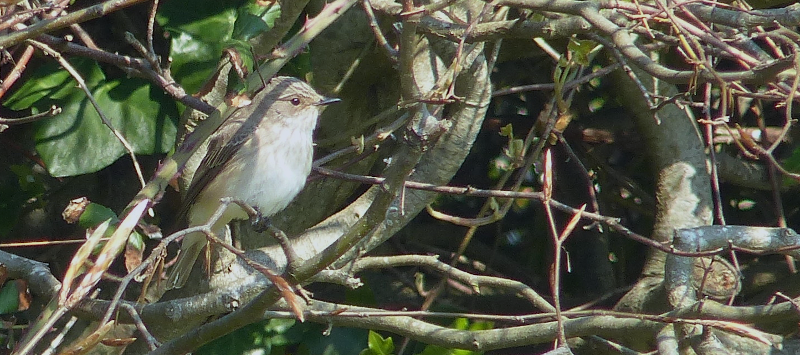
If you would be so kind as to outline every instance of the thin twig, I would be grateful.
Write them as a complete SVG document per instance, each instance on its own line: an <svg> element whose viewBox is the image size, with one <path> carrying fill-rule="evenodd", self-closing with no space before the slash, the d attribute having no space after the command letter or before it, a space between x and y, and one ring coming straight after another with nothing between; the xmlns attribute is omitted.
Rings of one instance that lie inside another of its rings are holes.
<svg viewBox="0 0 800 355"><path fill-rule="evenodd" d="M585 181L586 190L591 206L591 211L600 213L600 207L597 199L595 186L589 172L586 167L564 137L561 132L556 132L559 142L565 151L571 162L581 171L580 178Z"/></svg>
<svg viewBox="0 0 800 355"><path fill-rule="evenodd" d="M5 78L0 85L0 98L2 98L5 94L17 80L21 77L22 73L26 67L32 56L35 50L32 46L27 46L24 52L16 62L13 68Z"/></svg>
<svg viewBox="0 0 800 355"><path fill-rule="evenodd" d="M63 342L67 334L73 327L78 321L78 317L73 316L58 330L58 334L51 340L47 348L43 351L41 355L50 355L55 354L58 348Z"/></svg>
<svg viewBox="0 0 800 355"><path fill-rule="evenodd" d="M121 308L127 311L136 326L137 330L143 335L146 342L151 351L156 349L161 343L148 331L146 326L143 321L139 315L137 310L131 305L127 303L121 303Z"/></svg>
<svg viewBox="0 0 800 355"><path fill-rule="evenodd" d="M61 113L61 108L56 106L51 106L51 108L47 111L25 117L19 118L0 118L0 124L3 124L11 126L12 125L24 124L33 122L38 121L42 119L52 117Z"/></svg>
<svg viewBox="0 0 800 355"><path fill-rule="evenodd" d="M110 53L105 51L93 50L86 47L69 42L59 38L47 35L41 35L36 39L66 54L81 56L89 58L100 62L113 64L121 69L134 75L139 75L154 83L176 100L192 108L204 113L209 114L215 111L214 107L203 101L190 95L168 75L168 70L162 70L158 68L153 68L148 60Z"/></svg>
<svg viewBox="0 0 800 355"><path fill-rule="evenodd" d="M152 4L148 18L146 40L148 51L155 56L155 52L153 42L154 27L155 19L157 11L159 4L159 0L153 0L153 4Z"/></svg>
<svg viewBox="0 0 800 355"><path fill-rule="evenodd" d="M549 148L544 154L543 175L544 175L542 187L544 198L542 202L547 220L547 224L549 228L549 233L552 238L552 243L554 254L552 263L549 269L549 278L552 298L556 316L558 334L556 347L566 346L566 338L561 307L560 292L562 244L565 238L560 237L556 226L553 212L549 202L551 200L553 188L552 168L552 152Z"/></svg>
<svg viewBox="0 0 800 355"><path fill-rule="evenodd" d="M0 48L7 48L12 45L20 43L26 40L38 37L40 35L60 29L75 23L84 22L136 4L146 0L110 0L105 2L76 11L54 19L43 21L19 31L14 31L6 35L0 37Z"/></svg>
<svg viewBox="0 0 800 355"><path fill-rule="evenodd" d="M649 91L646 87L633 72L632 68L628 64L623 54L615 47L613 43L596 34L588 36L592 39L604 45L614 57L621 67L635 84L647 102L648 106L652 108L656 106L653 98Z"/></svg>
<svg viewBox="0 0 800 355"><path fill-rule="evenodd" d="M96 50L100 50L100 49L88 33L78 24L71 24L70 28L78 37L84 44L88 48Z"/></svg>
<svg viewBox="0 0 800 355"><path fill-rule="evenodd" d="M709 153L710 167L710 175L714 207L714 216L718 224L725 225L725 219L722 207L722 200L719 181L719 173L717 164L716 153L714 147L714 133L713 120L711 116L711 103L712 85L709 83L704 83L704 106L701 112L705 118L705 122L701 122L703 126L707 149Z"/></svg>
<svg viewBox="0 0 800 355"><path fill-rule="evenodd" d="M429 215L434 218L440 220L457 225L467 227L477 227L491 224L502 219L505 214L495 212L488 216L473 218L467 218L454 216L434 210L432 206L428 205L426 209Z"/></svg>
<svg viewBox="0 0 800 355"><path fill-rule="evenodd" d="M621 63L617 62L599 69L591 73L566 82L563 86L563 90L568 90L576 88L594 79L602 77L621 67ZM493 92L492 95L494 97L517 93L532 91L542 91L553 90L556 84L552 83L546 84L539 84L523 85L504 89L500 89Z"/></svg>
<svg viewBox="0 0 800 355"><path fill-rule="evenodd" d="M758 251L734 246L701 252L691 252L676 250L669 244L664 244L634 232L622 225L620 219L591 212L586 212L554 200L550 200L549 205L565 213L572 214L580 213L581 217L607 225L613 230L625 237L645 245L664 252L680 256L712 256L728 249L738 250L758 255L763 254ZM405 187L408 188L448 194L487 198L489 197L515 199L528 199L538 201L542 201L544 197L541 192L526 192L502 190L492 190L478 189L471 187L460 187L446 186L410 181L405 181ZM357 175L339 172L324 168L317 167L313 170L319 174L326 176L369 184L379 185L384 183L384 178ZM775 252L784 252L789 250L800 249L800 245L794 247L781 249Z"/></svg>
<svg viewBox="0 0 800 355"><path fill-rule="evenodd" d="M381 48L385 51L388 58L394 63L398 63L398 51L388 43L388 41L381 30L378 23L369 0L362 0L362 6L366 15L369 20L369 25L377 41Z"/></svg>

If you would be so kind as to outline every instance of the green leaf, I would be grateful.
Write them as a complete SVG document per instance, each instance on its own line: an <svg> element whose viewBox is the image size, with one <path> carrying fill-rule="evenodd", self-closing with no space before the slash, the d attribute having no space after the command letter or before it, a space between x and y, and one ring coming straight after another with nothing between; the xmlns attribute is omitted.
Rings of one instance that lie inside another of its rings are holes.
<svg viewBox="0 0 800 355"><path fill-rule="evenodd" d="M5 283L5 284L0 291L0 314L6 314L10 313L15 312L19 309L19 291L17 288L17 283L13 281L10 281Z"/></svg>
<svg viewBox="0 0 800 355"><path fill-rule="evenodd" d="M142 234L135 231L129 235L127 243L127 246L139 251L144 251L146 246L145 243L145 238Z"/></svg>
<svg viewBox="0 0 800 355"><path fill-rule="evenodd" d="M508 147L504 148L504 152L507 156L513 160L521 159L519 158L522 157L524 150L524 140L520 139L510 139L508 143Z"/></svg>
<svg viewBox="0 0 800 355"><path fill-rule="evenodd" d="M110 220L112 224L119 220L117 215L110 209L102 205L95 203L91 203L86 206L84 211L79 218L79 225L83 228L93 228L106 221Z"/></svg>
<svg viewBox="0 0 800 355"><path fill-rule="evenodd" d="M509 123L509 124L506 125L500 128L500 130L499 134L504 137L513 137L513 125Z"/></svg>
<svg viewBox="0 0 800 355"><path fill-rule="evenodd" d="M795 148L790 156L782 161L783 167L788 171L795 173L800 172L800 148ZM795 186L798 184L797 181L787 176L783 178L782 184L784 187Z"/></svg>
<svg viewBox="0 0 800 355"><path fill-rule="evenodd" d="M70 90L65 85L65 83L72 80L69 73L65 70L61 70L57 65L51 63L45 65L34 72L33 76L24 82L24 84L4 103L12 109L17 110L30 108L41 99L49 96L52 98L63 98ZM88 85L97 84L94 82L89 82L90 77L83 77ZM36 107L32 107L37 110L33 113L41 112Z"/></svg>
<svg viewBox="0 0 800 355"><path fill-rule="evenodd" d="M16 110L30 109L34 112L42 112L53 106L62 107L61 115L35 123L35 137L36 149L51 175L56 177L71 176L95 172L109 165L126 153L124 147L102 120L84 91L77 87L74 79L54 63L49 63L37 69L5 103L10 108ZM144 80L129 78L107 80L97 63L82 59L75 59L72 64L83 77L89 90L111 123L131 145L136 154L155 154L168 152L174 143L176 128L177 106L162 90L153 88Z"/></svg>
<svg viewBox="0 0 800 355"><path fill-rule="evenodd" d="M588 40L579 40L575 38L570 38L568 45L568 49L572 54L572 58L574 62L580 65L588 65L590 61L589 56L591 52L597 45L594 41Z"/></svg>
<svg viewBox="0 0 800 355"><path fill-rule="evenodd" d="M389 355L393 354L394 347L392 337L384 338L378 333L371 330L370 329L368 337L368 348L361 351L360 355Z"/></svg>
<svg viewBox="0 0 800 355"><path fill-rule="evenodd" d="M238 15L233 27L232 38L247 41L267 31L273 27L276 19L280 16L281 12L280 6L277 2L269 7L260 6L257 2L249 2L242 6L237 11Z"/></svg>
<svg viewBox="0 0 800 355"><path fill-rule="evenodd" d="M243 1L196 0L190 3L191 10L187 8L187 2L175 1L167 1L160 6L157 18L158 22L169 33L171 41L170 57L172 61L171 66L173 77L189 92L197 92L201 86L216 69L219 60L228 40L232 38L232 33L237 17L237 9Z"/></svg>
<svg viewBox="0 0 800 355"><path fill-rule="evenodd" d="M469 325L469 331L487 330L494 329L494 323L489 321L471 321Z"/></svg>
<svg viewBox="0 0 800 355"><path fill-rule="evenodd" d="M460 330L467 330L469 326L469 320L465 318L456 318L451 325L451 329L452 328Z"/></svg>
<svg viewBox="0 0 800 355"><path fill-rule="evenodd" d="M241 40L231 39L226 42L226 49L232 50L236 51L241 59L242 65L246 68L248 72L252 72L254 70L255 60L251 47L251 46L248 42Z"/></svg>

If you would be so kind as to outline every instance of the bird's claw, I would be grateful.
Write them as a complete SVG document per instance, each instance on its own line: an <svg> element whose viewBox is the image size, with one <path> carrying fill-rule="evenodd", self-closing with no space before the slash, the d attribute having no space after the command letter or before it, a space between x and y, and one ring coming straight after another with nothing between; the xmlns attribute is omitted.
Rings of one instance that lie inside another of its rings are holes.
<svg viewBox="0 0 800 355"><path fill-rule="evenodd" d="M270 219L262 214L257 208L255 208L256 214L250 218L250 222L255 231L259 233L263 232L268 230L271 225Z"/></svg>

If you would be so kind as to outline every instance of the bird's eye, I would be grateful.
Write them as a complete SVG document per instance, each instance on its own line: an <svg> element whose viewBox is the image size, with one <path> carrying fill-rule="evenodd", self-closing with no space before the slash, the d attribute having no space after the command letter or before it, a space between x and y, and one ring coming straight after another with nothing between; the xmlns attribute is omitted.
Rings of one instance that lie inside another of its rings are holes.
<svg viewBox="0 0 800 355"><path fill-rule="evenodd" d="M301 102L299 98L293 98L289 101L295 106L298 106L300 103Z"/></svg>

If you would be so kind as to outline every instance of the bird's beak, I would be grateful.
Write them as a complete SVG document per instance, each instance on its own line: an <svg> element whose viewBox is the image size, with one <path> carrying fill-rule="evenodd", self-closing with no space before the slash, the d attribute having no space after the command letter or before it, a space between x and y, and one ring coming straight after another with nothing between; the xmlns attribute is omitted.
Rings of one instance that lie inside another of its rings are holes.
<svg viewBox="0 0 800 355"><path fill-rule="evenodd" d="M313 105L320 106L324 106L335 103L342 101L338 98L332 98L324 97L323 99Z"/></svg>

